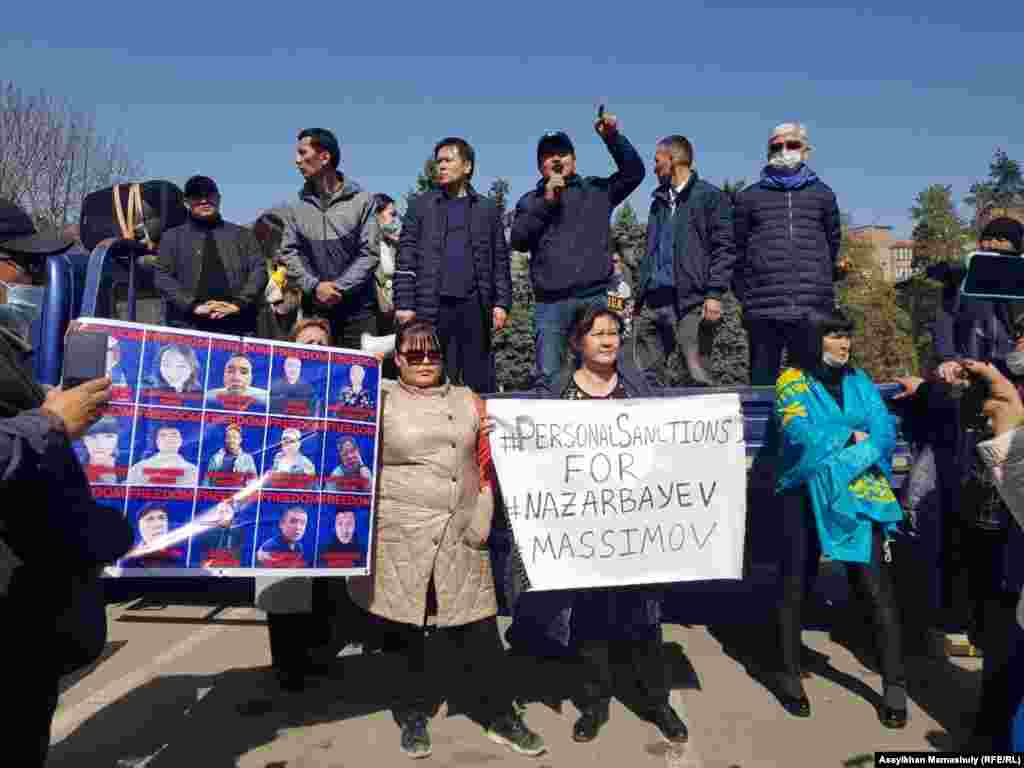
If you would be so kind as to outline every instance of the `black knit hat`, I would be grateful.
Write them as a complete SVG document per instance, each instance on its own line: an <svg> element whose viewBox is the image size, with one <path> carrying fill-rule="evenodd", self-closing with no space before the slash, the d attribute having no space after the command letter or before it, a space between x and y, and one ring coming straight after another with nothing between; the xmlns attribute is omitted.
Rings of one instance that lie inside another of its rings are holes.
<svg viewBox="0 0 1024 768"><path fill-rule="evenodd" d="M197 175L190 178L186 183L184 190L184 198L199 198L212 195L219 195L219 190L214 180L205 176Z"/></svg>
<svg viewBox="0 0 1024 768"><path fill-rule="evenodd" d="M555 152L562 154L570 154L575 155L574 145L568 135L563 131L545 133L540 139L537 146L537 161L539 166L542 162L544 155Z"/></svg>
<svg viewBox="0 0 1024 768"><path fill-rule="evenodd" d="M1007 217L1001 217L992 220L984 227L978 241L993 240L1006 240L1010 242L1016 255L1024 253L1024 226L1017 220Z"/></svg>

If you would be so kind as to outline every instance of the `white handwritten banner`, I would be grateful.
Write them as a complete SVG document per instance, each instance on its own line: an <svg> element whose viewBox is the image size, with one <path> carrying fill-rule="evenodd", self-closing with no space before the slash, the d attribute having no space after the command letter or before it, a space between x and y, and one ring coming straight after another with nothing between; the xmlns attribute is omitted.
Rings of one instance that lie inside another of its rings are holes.
<svg viewBox="0 0 1024 768"><path fill-rule="evenodd" d="M740 400L734 393L675 398L583 401L541 400L489 400L488 411L497 423L490 440L506 509L532 590L543 590L741 578L746 517L746 461Z"/></svg>

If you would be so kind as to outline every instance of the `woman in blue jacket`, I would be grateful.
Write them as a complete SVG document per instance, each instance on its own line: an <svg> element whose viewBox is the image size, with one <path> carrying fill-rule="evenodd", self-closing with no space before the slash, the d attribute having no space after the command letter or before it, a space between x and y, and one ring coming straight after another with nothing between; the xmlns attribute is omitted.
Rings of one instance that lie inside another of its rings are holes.
<svg viewBox="0 0 1024 768"><path fill-rule="evenodd" d="M776 383L775 414L781 435L777 492L782 502L781 596L779 614L782 668L776 693L789 713L803 717L810 716L810 705L801 681L801 605L811 588L821 552L846 564L852 585L871 603L884 688L879 717L884 726L900 729L907 724L906 683L899 616L890 573L892 532L904 516L891 488L891 461L895 446L895 428L887 408L873 382L864 371L849 365L851 322L838 311L811 311L806 315L790 357L792 366L783 370Z"/></svg>

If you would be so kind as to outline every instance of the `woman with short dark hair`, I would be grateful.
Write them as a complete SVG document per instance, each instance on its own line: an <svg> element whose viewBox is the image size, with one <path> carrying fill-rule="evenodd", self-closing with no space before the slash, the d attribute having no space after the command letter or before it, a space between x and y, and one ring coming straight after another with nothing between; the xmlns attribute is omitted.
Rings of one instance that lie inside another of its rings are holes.
<svg viewBox="0 0 1024 768"><path fill-rule="evenodd" d="M790 364L776 381L775 416L781 434L778 481L781 504L782 545L779 616L782 663L776 693L784 707L794 716L809 717L810 705L801 680L801 606L811 589L822 551L833 560L845 562L852 585L872 606L885 695L878 716L885 727L902 728L907 722L906 683L899 616L892 584L890 540L904 514L891 489L892 465L896 434L892 418L874 383L864 371L850 364L850 337L853 325L841 312L810 311L800 325L790 356Z"/></svg>
<svg viewBox="0 0 1024 768"><path fill-rule="evenodd" d="M572 738L579 743L592 741L609 718L612 689L611 663L613 659L633 671L635 685L647 717L668 740L679 743L687 741L688 730L670 704L662 646L661 617L661 588L648 586L563 590L520 595L515 609L515 622L510 630L510 643L524 649L560 646L582 662L582 685L576 703L581 713L573 728ZM579 359L579 367L560 385L559 397L568 400L618 399L653 396L649 383L639 371L619 362L623 325L620 315L605 307L583 306L575 314L568 343Z"/></svg>

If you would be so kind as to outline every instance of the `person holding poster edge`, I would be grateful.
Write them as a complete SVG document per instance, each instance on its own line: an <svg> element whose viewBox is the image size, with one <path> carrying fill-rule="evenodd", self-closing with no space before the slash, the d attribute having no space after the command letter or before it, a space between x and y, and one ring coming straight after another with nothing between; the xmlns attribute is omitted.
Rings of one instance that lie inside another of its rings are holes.
<svg viewBox="0 0 1024 768"><path fill-rule="evenodd" d="M340 584L336 592L331 577L296 577L256 576L255 581L255 602L266 614L272 665L280 685L285 691L298 692L304 689L306 675L326 670L321 658L335 656L343 643L336 632L343 624L349 632L355 621L345 587ZM290 341L300 344L325 347L331 346L329 321L319 317L308 317L297 322L292 331Z"/></svg>
<svg viewBox="0 0 1024 768"><path fill-rule="evenodd" d="M811 708L801 681L801 604L812 586L821 551L834 560L845 562L853 586L872 606L885 695L878 716L885 727L902 729L907 723L906 678L901 643L901 625L892 582L890 540L904 514L891 489L892 463L896 435L893 421L874 384L865 372L850 365L851 321L838 311L810 311L799 326L790 366L781 373L776 383L775 414L781 435L777 491L780 495L783 550L779 574L781 592L778 617L782 658L775 694L788 712L798 717L809 717Z"/></svg>
<svg viewBox="0 0 1024 768"><path fill-rule="evenodd" d="M13 502L0 513L0 615L5 631L0 634L0 669L13 706L4 714L4 750L14 763L25 768L43 768L49 751L51 723L58 704L61 676L87 666L100 656L106 644L107 619L99 568L117 559L132 546L132 530L123 515L95 501L73 444L102 416L102 409L111 399L111 378L94 379L74 388L43 390L33 376L30 363L32 321L41 313L46 256L67 251L70 241L48 239L36 233L31 217L15 203L0 199L0 280L8 286L0 296L0 465L5 489L13 498L31 499L31 508Z"/></svg>
<svg viewBox="0 0 1024 768"><path fill-rule="evenodd" d="M592 742L609 718L612 689L611 660L615 658L634 671L636 688L641 692L647 716L667 740L680 744L688 740L688 729L671 706L662 650L661 613L661 589L648 586L629 586L598 589L574 589L522 594L516 603L514 624L509 631L510 644L521 648L537 641L529 635L540 631L562 646L574 647L583 668L581 689L575 702L581 713L573 728L572 737L577 742ZM568 400L615 399L653 396L648 377L618 360L624 322L612 309L583 305L574 314L569 343L581 362L580 368L560 384L559 397Z"/></svg>
<svg viewBox="0 0 1024 768"><path fill-rule="evenodd" d="M411 758L424 758L432 752L427 722L433 692L428 689L425 630L428 617L436 614L436 626L477 674L465 676L480 697L479 720L487 725L487 737L521 754L536 756L546 751L542 738L527 727L514 705L510 676L496 621L497 604L488 546L493 507L493 468L486 436L491 426L483 412L483 402L467 388L453 386L445 380L442 347L434 325L426 321L414 320L399 327L396 349L399 382L388 381L383 390L378 506L374 545L375 563L372 576L350 578L349 591L355 603L381 619L385 628L393 635L408 666L402 697L392 708L401 729L400 747Z"/></svg>

